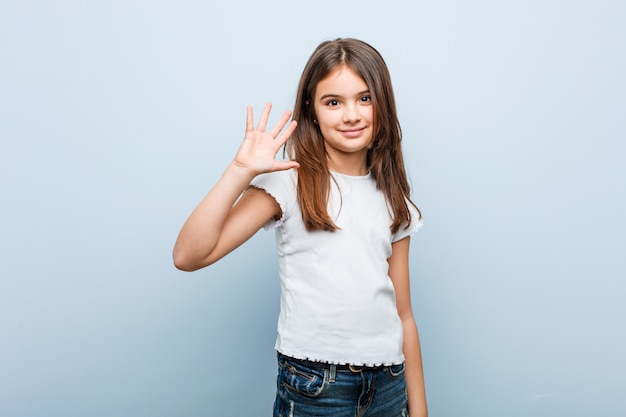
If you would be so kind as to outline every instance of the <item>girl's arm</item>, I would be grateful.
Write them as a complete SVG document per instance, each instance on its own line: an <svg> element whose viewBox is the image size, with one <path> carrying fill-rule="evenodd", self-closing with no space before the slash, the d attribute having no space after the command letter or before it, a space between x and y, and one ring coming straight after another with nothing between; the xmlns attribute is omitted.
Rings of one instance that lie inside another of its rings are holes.
<svg viewBox="0 0 626 417"><path fill-rule="evenodd" d="M291 113L287 111L269 132L265 131L271 108L269 102L265 107L255 130L252 107L247 107L246 130L244 140L235 157L213 188L196 207L183 226L176 241L173 253L174 263L177 268L188 271L197 270L217 261L243 243L259 230L271 217L280 215L280 207L274 199L263 191L250 188L242 195L256 175L267 172L297 168L298 164L293 161L275 161L275 155L297 126L295 121L288 123Z"/></svg>
<svg viewBox="0 0 626 417"><path fill-rule="evenodd" d="M412 312L410 294L409 265L408 259L410 240L410 236L392 244L392 256L388 259L389 265L389 275L393 283L396 295L397 308L403 327L403 351L405 358L405 376L407 387L409 413L410 417L427 417L428 413L426 399L424 379L419 338L416 324Z"/></svg>

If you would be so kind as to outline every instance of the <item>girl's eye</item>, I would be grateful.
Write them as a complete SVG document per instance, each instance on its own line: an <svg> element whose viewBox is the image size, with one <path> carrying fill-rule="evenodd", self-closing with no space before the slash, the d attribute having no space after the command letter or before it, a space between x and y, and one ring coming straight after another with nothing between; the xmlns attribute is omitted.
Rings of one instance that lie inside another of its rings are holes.
<svg viewBox="0 0 626 417"><path fill-rule="evenodd" d="M339 105L339 101L334 99L327 101L327 105L331 106L335 106Z"/></svg>
<svg viewBox="0 0 626 417"><path fill-rule="evenodd" d="M360 99L363 102L371 102L371 96L365 96Z"/></svg>

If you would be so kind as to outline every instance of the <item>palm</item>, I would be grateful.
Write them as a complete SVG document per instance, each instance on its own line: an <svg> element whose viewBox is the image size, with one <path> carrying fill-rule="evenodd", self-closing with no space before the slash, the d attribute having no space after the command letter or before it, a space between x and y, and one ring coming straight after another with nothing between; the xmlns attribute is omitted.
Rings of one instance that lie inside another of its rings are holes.
<svg viewBox="0 0 626 417"><path fill-rule="evenodd" d="M246 131L243 142L236 155L234 161L237 165L250 171L255 175L262 173L288 169L293 168L299 165L292 161L277 161L275 158L277 153L297 126L295 121L288 123L291 114L288 110L270 131L266 132L267 123L272 105L268 103L264 109L257 125L255 129L252 107L247 108Z"/></svg>

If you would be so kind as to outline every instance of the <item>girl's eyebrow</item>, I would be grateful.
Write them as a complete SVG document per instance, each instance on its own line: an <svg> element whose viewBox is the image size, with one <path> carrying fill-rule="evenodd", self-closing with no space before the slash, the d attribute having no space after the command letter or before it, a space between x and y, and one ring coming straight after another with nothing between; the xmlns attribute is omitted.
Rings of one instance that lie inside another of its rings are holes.
<svg viewBox="0 0 626 417"><path fill-rule="evenodd" d="M330 93L328 94L324 94L324 95L320 97L320 101L329 98L341 98L342 96L338 94ZM369 89L357 93L356 96L361 96L365 94L370 94L370 90Z"/></svg>

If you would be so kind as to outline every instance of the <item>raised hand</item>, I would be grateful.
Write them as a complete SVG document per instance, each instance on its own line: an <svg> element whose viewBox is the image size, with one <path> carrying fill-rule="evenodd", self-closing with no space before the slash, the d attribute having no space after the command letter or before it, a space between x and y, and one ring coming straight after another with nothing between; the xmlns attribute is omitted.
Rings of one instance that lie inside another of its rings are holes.
<svg viewBox="0 0 626 417"><path fill-rule="evenodd" d="M275 159L279 150L296 128L297 122L293 121L289 122L291 115L291 111L286 111L273 128L269 132L265 132L271 109L271 103L267 103L265 106L255 130L253 112L252 106L247 106L246 131L243 142L238 151L234 159L234 164L240 168L247 170L252 176L257 175L262 173L296 168L300 165L294 161L279 161Z"/></svg>

